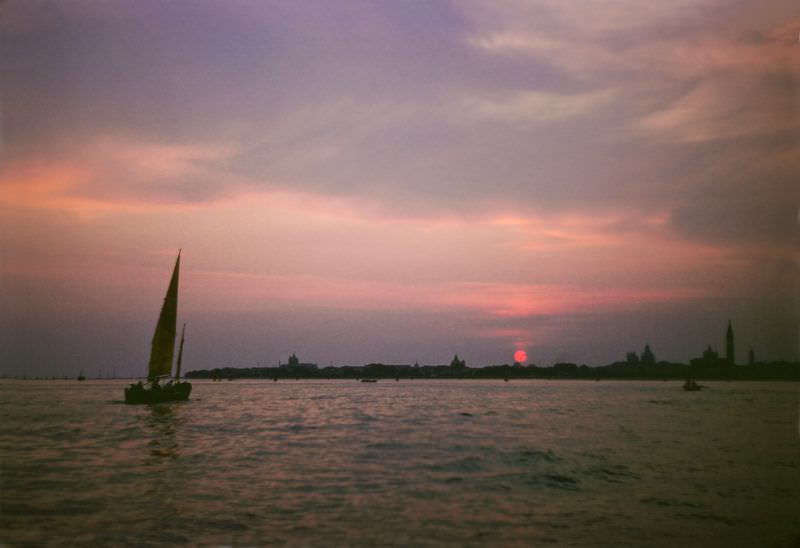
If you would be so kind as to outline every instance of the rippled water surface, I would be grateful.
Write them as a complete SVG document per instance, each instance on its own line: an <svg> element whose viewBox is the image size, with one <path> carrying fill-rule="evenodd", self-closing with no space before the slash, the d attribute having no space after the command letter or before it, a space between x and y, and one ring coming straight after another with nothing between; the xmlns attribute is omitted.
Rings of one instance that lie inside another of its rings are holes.
<svg viewBox="0 0 800 548"><path fill-rule="evenodd" d="M712 383L708 391L686 394L676 382L466 381L384 381L369 385L353 381L195 382L191 401L153 406L122 405L124 381L5 381L0 382L0 541L5 545L264 545L474 545L795 546L800 544L800 433L798 429L798 385L793 383Z"/></svg>

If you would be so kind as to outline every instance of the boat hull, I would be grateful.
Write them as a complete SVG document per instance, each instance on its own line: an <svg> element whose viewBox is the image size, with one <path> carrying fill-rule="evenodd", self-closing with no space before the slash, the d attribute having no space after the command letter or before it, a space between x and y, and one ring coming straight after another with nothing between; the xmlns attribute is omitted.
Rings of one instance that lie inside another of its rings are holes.
<svg viewBox="0 0 800 548"><path fill-rule="evenodd" d="M148 387L138 384L131 385L125 389L125 403L130 404L152 404L176 401L181 401L188 400L192 387L191 383L185 382L180 382L169 385Z"/></svg>

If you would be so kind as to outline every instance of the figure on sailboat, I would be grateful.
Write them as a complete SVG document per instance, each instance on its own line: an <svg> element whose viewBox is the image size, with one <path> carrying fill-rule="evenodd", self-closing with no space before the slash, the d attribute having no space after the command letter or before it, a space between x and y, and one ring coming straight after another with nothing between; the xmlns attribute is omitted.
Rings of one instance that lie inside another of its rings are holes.
<svg viewBox="0 0 800 548"><path fill-rule="evenodd" d="M125 402L132 404L142 404L184 400L188 399L191 391L191 384L187 382L180 382L180 376L185 330L184 323L177 360L175 381L170 380L164 385L159 384L160 379L171 375L176 334L178 285L180 265L180 250L175 265L153 337L147 378L148 384L140 382L131 385L125 389Z"/></svg>

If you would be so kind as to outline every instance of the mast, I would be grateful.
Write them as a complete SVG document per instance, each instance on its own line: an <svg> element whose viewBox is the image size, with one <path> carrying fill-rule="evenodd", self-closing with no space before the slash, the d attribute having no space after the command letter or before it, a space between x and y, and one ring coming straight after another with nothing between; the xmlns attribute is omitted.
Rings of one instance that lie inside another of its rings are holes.
<svg viewBox="0 0 800 548"><path fill-rule="evenodd" d="M178 285L180 266L180 251L179 251L155 331L153 336L150 359L148 369L148 380L152 381L157 377L170 374L172 369L176 331Z"/></svg>
<svg viewBox="0 0 800 548"><path fill-rule="evenodd" d="M183 325L181 338L177 360L176 373L176 381L179 382L180 380L181 366L182 360L182 356L184 344L185 330L186 324L184 323Z"/></svg>

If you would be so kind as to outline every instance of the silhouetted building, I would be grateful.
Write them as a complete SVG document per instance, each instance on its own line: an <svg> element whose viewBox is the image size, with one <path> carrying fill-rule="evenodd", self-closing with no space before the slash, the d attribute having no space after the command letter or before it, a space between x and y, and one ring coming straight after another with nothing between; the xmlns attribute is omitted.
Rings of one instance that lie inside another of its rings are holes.
<svg viewBox="0 0 800 548"><path fill-rule="evenodd" d="M755 355L752 346L749 350L748 361L749 365L751 366L755 365Z"/></svg>
<svg viewBox="0 0 800 548"><path fill-rule="evenodd" d="M650 366L655 365L656 359L648 344L646 344L639 361L641 365L646 366Z"/></svg>
<svg viewBox="0 0 800 548"><path fill-rule="evenodd" d="M293 353L289 358L287 364L280 365L280 369L289 369L316 370L318 369L318 365L314 363L301 363L298 357Z"/></svg>
<svg viewBox="0 0 800 548"><path fill-rule="evenodd" d="M459 359L458 355L456 354L450 364L450 367L454 369L462 369L466 368L466 361L464 360Z"/></svg>
<svg viewBox="0 0 800 548"><path fill-rule="evenodd" d="M734 335L730 319L729 321L726 334L726 354L725 358L729 365L735 365L735 350Z"/></svg>
<svg viewBox="0 0 800 548"><path fill-rule="evenodd" d="M639 365L639 359L638 355L634 352L627 352L626 355L626 362L628 365L635 366Z"/></svg>
<svg viewBox="0 0 800 548"><path fill-rule="evenodd" d="M709 345L700 358L695 358L690 361L690 366L698 368L710 368L723 366L727 364L727 360L720 358L718 353Z"/></svg>

